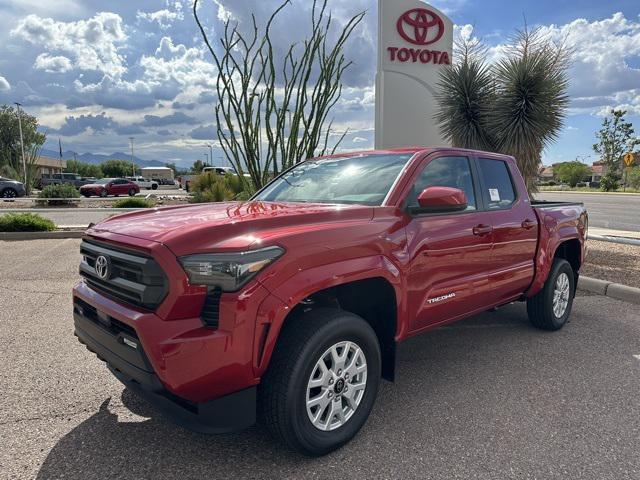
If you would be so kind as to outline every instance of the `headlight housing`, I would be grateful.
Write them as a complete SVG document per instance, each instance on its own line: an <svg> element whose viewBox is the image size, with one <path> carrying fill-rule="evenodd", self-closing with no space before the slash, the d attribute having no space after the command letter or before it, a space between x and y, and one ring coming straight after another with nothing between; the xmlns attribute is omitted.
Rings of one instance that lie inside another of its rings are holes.
<svg viewBox="0 0 640 480"><path fill-rule="evenodd" d="M194 285L203 285L219 287L226 292L236 291L244 285L260 271L278 258L284 253L284 249L275 246L252 251L227 253L197 254L180 257L179 260L188 276L190 283Z"/></svg>

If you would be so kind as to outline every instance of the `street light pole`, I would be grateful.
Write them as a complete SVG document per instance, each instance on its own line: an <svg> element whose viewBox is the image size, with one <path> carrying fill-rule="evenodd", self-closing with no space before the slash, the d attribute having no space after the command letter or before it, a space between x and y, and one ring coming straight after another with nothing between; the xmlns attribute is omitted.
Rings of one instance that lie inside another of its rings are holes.
<svg viewBox="0 0 640 480"><path fill-rule="evenodd" d="M210 156L209 157L212 165L213 163L213 155L212 146L211 144L207 144L207 145L209 148L210 152Z"/></svg>
<svg viewBox="0 0 640 480"><path fill-rule="evenodd" d="M26 189L30 188L28 187L26 163L24 148L23 132L21 122L21 103L15 102L17 108L17 112L19 124L19 129L21 148L22 159L24 178L24 183Z"/></svg>
<svg viewBox="0 0 640 480"><path fill-rule="evenodd" d="M131 149L131 154L132 172L132 176L136 177L135 176L135 172L134 155L134 137L130 137Z"/></svg>
<svg viewBox="0 0 640 480"><path fill-rule="evenodd" d="M205 153L205 166L209 166L209 154L207 153Z"/></svg>

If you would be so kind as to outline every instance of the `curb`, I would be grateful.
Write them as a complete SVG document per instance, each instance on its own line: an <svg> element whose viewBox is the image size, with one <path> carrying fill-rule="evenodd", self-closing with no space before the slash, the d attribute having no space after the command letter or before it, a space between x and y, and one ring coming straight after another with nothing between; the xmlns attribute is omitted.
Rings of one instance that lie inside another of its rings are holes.
<svg viewBox="0 0 640 480"><path fill-rule="evenodd" d="M578 289L620 300L636 304L640 304L640 288L637 288L602 280L581 276L578 283Z"/></svg>
<svg viewBox="0 0 640 480"><path fill-rule="evenodd" d="M85 229L64 230L61 230L45 232L0 232L0 241L20 241L29 240L52 239L82 238L84 234Z"/></svg>
<svg viewBox="0 0 640 480"><path fill-rule="evenodd" d="M636 246L640 246L640 239L631 238L627 237L622 237L607 235L597 235L589 234L586 240L593 240L614 243L619 244L623 244Z"/></svg>

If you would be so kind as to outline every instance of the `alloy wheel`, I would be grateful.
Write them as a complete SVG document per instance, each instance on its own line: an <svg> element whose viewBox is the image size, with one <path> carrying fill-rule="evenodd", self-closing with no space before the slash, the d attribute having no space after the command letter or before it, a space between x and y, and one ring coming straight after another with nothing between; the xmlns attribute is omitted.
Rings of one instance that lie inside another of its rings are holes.
<svg viewBox="0 0 640 480"><path fill-rule="evenodd" d="M364 396L367 380L367 362L363 351L356 343L349 341L343 341L335 344L325 351L316 363L313 369L307 386L306 397L307 414L312 424L319 430L328 431L334 430L342 426L353 416Z"/></svg>
<svg viewBox="0 0 640 480"><path fill-rule="evenodd" d="M563 272L557 277L553 295L553 311L556 318L561 318L566 311L569 302L570 292L570 282L567 274Z"/></svg>

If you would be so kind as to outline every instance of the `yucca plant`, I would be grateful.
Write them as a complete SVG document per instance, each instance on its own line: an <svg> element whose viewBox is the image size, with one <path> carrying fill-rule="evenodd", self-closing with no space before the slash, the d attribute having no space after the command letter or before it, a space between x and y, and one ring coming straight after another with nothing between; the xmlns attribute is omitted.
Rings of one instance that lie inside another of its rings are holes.
<svg viewBox="0 0 640 480"><path fill-rule="evenodd" d="M464 148L476 148L486 150L494 150L495 142L491 135L489 120L490 109L495 99L495 83L490 69L486 62L486 49L476 41L469 41L456 44L456 56L460 60L442 72L438 87L438 93L436 97L440 107L436 115L436 119L444 135L453 145Z"/></svg>
<svg viewBox="0 0 640 480"><path fill-rule="evenodd" d="M568 79L567 73L569 52L564 45L558 44L543 36L539 30L530 31L526 29L514 35L503 57L496 64L488 65L486 49L476 41L461 41L457 48L459 61L442 72L437 99L439 106L435 117L443 133L455 146L493 151L514 156L531 192L535 191L535 182L543 149L556 139L562 127L569 101L567 93Z"/></svg>

